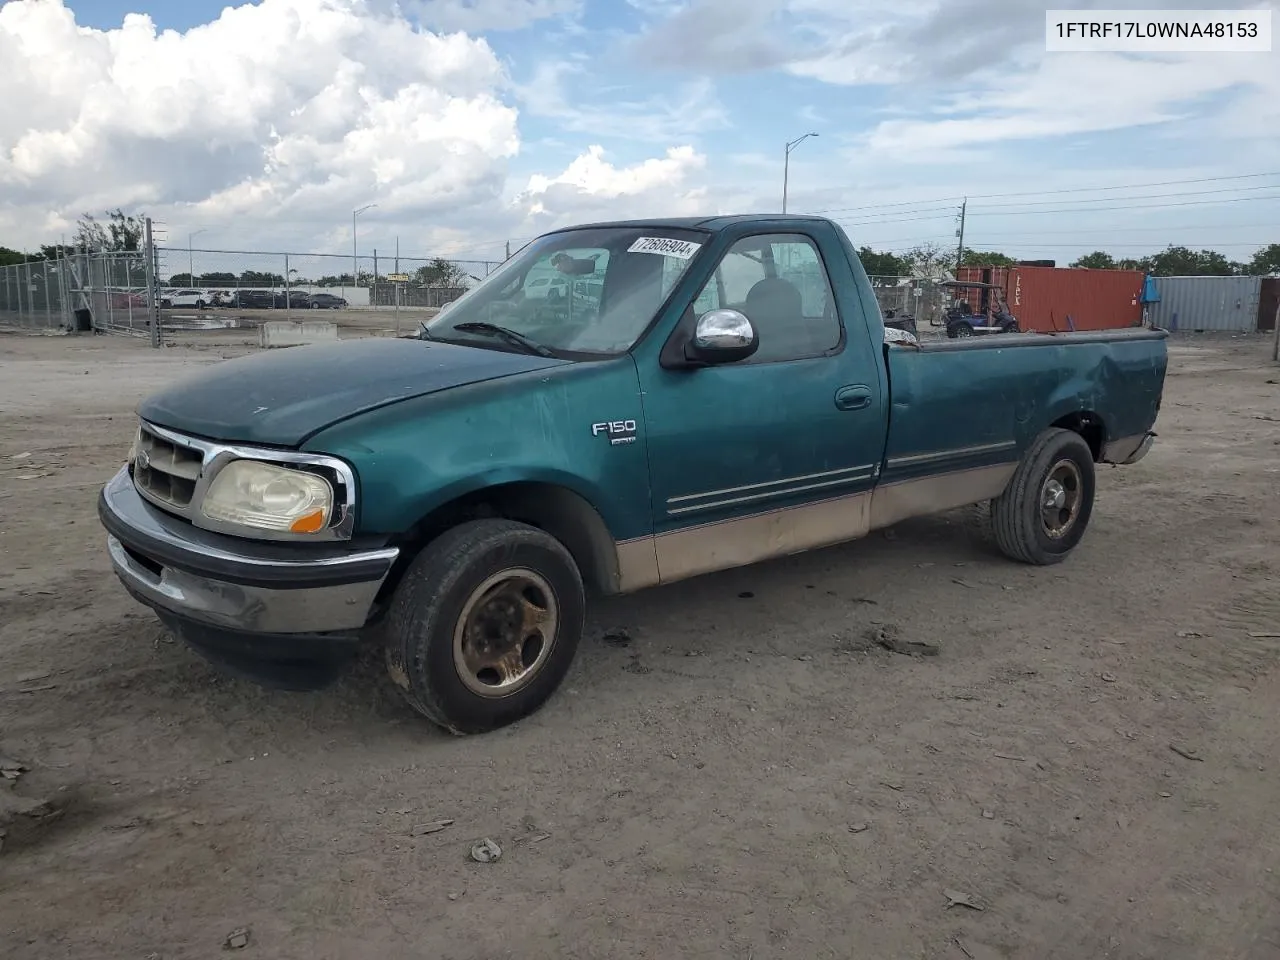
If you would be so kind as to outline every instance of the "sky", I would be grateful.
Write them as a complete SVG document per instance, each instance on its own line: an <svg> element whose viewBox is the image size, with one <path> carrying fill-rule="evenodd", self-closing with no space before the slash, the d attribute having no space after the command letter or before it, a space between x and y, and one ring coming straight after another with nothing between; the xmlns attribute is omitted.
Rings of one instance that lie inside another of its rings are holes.
<svg viewBox="0 0 1280 960"><path fill-rule="evenodd" d="M1134 257L1174 243L1217 249L1238 260L1280 237L1280 53L1147 55L1045 52L1045 4L1003 0L273 0L229 6L236 0L6 0L0 14L0 246L29 249L73 233L78 216L117 208L151 216L176 261L178 248L351 255L355 208L358 251L487 260L555 226L604 219L781 210L785 143L812 132L790 155L788 211L836 218L858 245L899 252L924 241L953 246L960 202L967 196L965 246L1063 262L1096 248ZM1206 2L1125 0L1130 8L1201 9ZM1277 2L1233 1L1233 8L1277 9ZM1073 3L1076 8L1112 8L1119 0Z"/></svg>

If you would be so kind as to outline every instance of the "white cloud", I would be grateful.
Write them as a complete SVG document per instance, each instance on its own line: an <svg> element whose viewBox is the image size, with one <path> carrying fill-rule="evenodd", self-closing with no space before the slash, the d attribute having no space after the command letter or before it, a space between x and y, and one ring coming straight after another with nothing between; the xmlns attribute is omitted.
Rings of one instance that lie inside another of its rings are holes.
<svg viewBox="0 0 1280 960"><path fill-rule="evenodd" d="M694 179L706 160L690 147L655 148L654 144L687 142L691 129L724 123L709 83L691 83L678 96L587 108L565 93L554 65L531 99L530 112L552 118L569 147L627 137L649 140L640 156L660 157L616 166L592 146L558 174L530 176L520 199L513 202L509 167L522 149L517 113L507 72L485 40L459 32L439 34L409 20L395 0L266 0L223 10L217 20L184 32L157 31L149 16L130 14L119 29L80 28L62 0L12 0L0 8L0 179L0 243L35 246L72 232L79 214L119 208L153 215L177 236L205 227L207 244L242 247L339 251L350 242L350 210L376 200L377 208L361 219L361 247L404 236L406 252L474 245L474 237L513 235L547 223L617 214L610 203L640 214L692 210L702 198ZM486 0L452 4L434 0L424 12L440 29L474 25L496 16L512 28L520 20L572 12L569 0ZM612 91L596 88L597 103L608 103Z"/></svg>
<svg viewBox="0 0 1280 960"><path fill-rule="evenodd" d="M1046 56L1025 72L1012 73L942 102L934 115L882 121L863 140L869 148L908 159L936 157L941 151L988 147L994 144L1173 123L1183 125L1201 113L1205 98L1249 91L1257 98L1254 111L1234 134L1252 136L1262 132L1258 124L1266 119L1265 104L1273 104L1268 112L1274 117L1280 97L1280 76L1267 56L1236 56L1216 61L1215 70L1193 57L1141 58L1107 54L1081 54L1064 57Z"/></svg>
<svg viewBox="0 0 1280 960"><path fill-rule="evenodd" d="M524 213L527 223L536 230L592 219L620 219L648 216L679 216L709 212L707 191L694 179L706 166L706 158L689 145L667 149L665 157L648 159L630 166L615 166L606 159L604 148L594 144L556 176L533 175L515 203Z"/></svg>
<svg viewBox="0 0 1280 960"><path fill-rule="evenodd" d="M483 31L512 31L524 29L542 20L574 15L580 11L583 0L403 0L401 7L408 13L430 27L450 31L478 32Z"/></svg>
<svg viewBox="0 0 1280 960"><path fill-rule="evenodd" d="M685 83L673 95L663 92L653 93L639 100L627 99L628 90L603 86L587 76L585 65L580 61L551 60L538 63L528 82L518 85L517 94L528 116L553 121L559 130L593 136L654 142L671 142L703 136L728 126L728 120L710 79L702 78Z"/></svg>
<svg viewBox="0 0 1280 960"><path fill-rule="evenodd" d="M149 17L130 14L118 30L81 29L61 0L15 0L0 7L0 103L0 181L9 202L0 222L8 231L33 223L61 222L64 229L83 211L141 204L179 219L332 220L334 212L377 197L380 215L416 215L500 200L508 160L519 152L517 111L499 99L507 77L487 42L460 33L436 35L362 0L271 0L224 10L216 21L184 32L157 32Z"/></svg>

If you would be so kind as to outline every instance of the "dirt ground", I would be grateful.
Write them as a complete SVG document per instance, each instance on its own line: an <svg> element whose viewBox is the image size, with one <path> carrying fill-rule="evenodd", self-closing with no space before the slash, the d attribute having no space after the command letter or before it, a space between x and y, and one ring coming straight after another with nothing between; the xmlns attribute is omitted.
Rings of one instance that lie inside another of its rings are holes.
<svg viewBox="0 0 1280 960"><path fill-rule="evenodd" d="M0 860L0 952L7 958L217 958L233 929L248 929L245 958L833 958L1259 960L1280 956L1280 457L1280 374L1262 337L1174 341L1159 441L1142 464L1103 472L1092 528L1076 555L1056 569L1025 568L996 557L961 515L915 521L865 541L601 604L567 685L539 715L493 735L459 740L438 733L397 701L373 656L335 687L312 694L273 693L217 674L126 596L110 572L94 505L98 487L125 457L135 403L148 391L242 348L196 345L159 351L123 339L0 336L0 752L29 766L6 802L46 805L12 821ZM944 645L940 657L912 659L870 645L864 632L879 624ZM472 863L468 850L483 837L502 846L500 861ZM411 836L415 824L452 819L439 833ZM627 646L603 639L618 626L631 635ZM948 904L949 890L979 908Z"/></svg>

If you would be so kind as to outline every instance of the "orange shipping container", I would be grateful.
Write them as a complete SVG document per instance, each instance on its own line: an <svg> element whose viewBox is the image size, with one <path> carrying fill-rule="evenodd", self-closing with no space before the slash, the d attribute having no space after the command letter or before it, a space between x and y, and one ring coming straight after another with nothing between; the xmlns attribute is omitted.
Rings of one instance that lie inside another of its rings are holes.
<svg viewBox="0 0 1280 960"><path fill-rule="evenodd" d="M1142 326L1142 308L1139 301L1144 279L1142 271L1107 270L1021 266L1017 267L963 267L956 278L963 281L996 283L1003 288L1011 313L1017 318L1021 331L1056 332L1118 329ZM980 290L967 291L973 309L981 309Z"/></svg>

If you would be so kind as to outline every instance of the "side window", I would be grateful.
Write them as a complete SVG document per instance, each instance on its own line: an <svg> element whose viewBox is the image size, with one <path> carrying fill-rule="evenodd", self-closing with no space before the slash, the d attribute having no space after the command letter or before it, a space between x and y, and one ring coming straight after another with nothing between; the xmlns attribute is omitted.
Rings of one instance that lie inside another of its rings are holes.
<svg viewBox="0 0 1280 960"><path fill-rule="evenodd" d="M695 314L723 307L739 310L750 319L760 338L760 349L745 363L764 363L818 357L839 346L841 331L827 272L813 240L801 234L775 234L748 237L738 241L726 254L694 303Z"/></svg>

